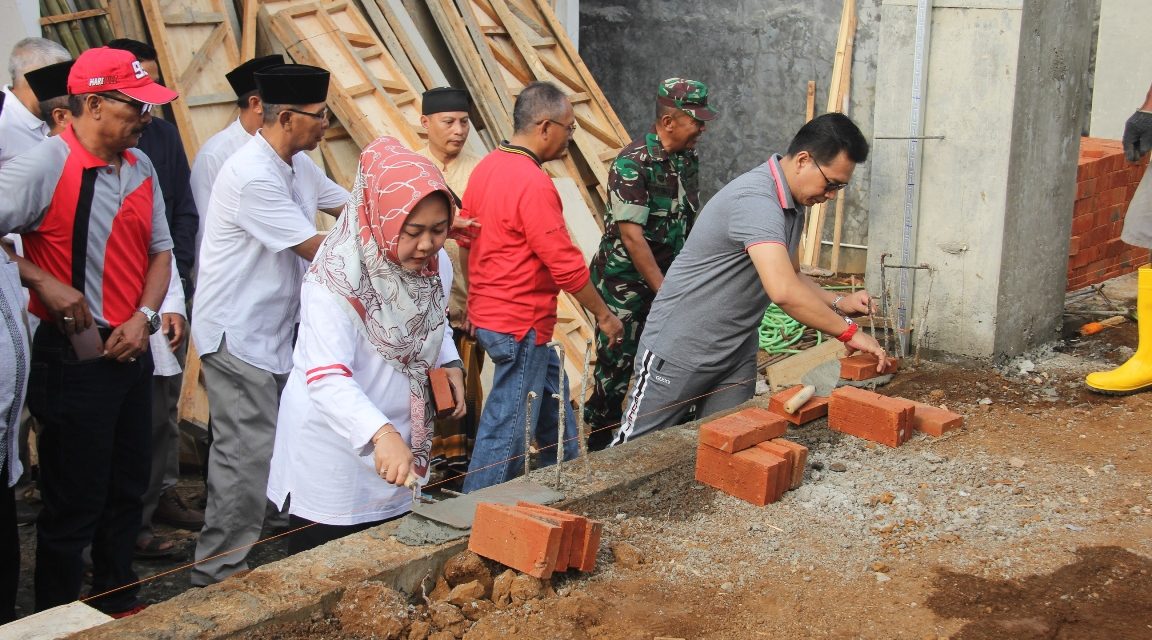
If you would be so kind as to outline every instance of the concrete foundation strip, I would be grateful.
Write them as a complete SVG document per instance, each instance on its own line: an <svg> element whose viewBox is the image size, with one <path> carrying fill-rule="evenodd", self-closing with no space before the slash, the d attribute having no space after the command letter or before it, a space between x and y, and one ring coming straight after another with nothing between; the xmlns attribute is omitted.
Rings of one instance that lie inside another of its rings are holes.
<svg viewBox="0 0 1152 640"><path fill-rule="evenodd" d="M138 614L67 636L75 640L209 640L232 638L265 625L306 619L314 613L331 609L347 587L366 580L378 581L408 594L418 593L422 579L439 571L448 558L467 548L464 538L429 546L407 546L394 538L404 518L258 568L248 574L188 592L152 606ZM607 495L639 485L654 476L675 467L693 463L697 435L696 422L648 435L625 445L594 453L600 463L588 482L572 482L565 500L555 506L575 512L600 502ZM544 469L531 473L528 480L538 482L553 470ZM753 401L731 411L758 405ZM577 471L569 466L569 475Z"/></svg>

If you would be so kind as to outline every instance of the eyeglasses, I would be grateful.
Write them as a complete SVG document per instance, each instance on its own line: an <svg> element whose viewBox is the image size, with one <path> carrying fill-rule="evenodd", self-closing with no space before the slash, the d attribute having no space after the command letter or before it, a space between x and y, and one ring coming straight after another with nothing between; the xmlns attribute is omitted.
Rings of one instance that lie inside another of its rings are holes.
<svg viewBox="0 0 1152 640"><path fill-rule="evenodd" d="M122 98L115 95L104 93L97 93L96 95L102 98L119 102L135 107L139 110L139 114L142 115L149 113L152 109L154 105L150 103L142 102L137 100Z"/></svg>
<svg viewBox="0 0 1152 640"><path fill-rule="evenodd" d="M329 120L330 112L327 106L316 112L312 112L291 108L285 108L284 110L289 112L312 117L313 118L321 121L325 121Z"/></svg>
<svg viewBox="0 0 1152 640"><path fill-rule="evenodd" d="M567 129L569 136L573 135L577 129L577 124L575 120L569 125L566 125L560 122L553 119L547 119L536 122L536 124L541 124L547 122L555 124L566 129Z"/></svg>
<svg viewBox="0 0 1152 640"><path fill-rule="evenodd" d="M816 167L826 182L825 189L826 192L835 192L843 189L847 187L848 183L835 182L829 179L824 173L814 158L812 158L813 163Z"/></svg>

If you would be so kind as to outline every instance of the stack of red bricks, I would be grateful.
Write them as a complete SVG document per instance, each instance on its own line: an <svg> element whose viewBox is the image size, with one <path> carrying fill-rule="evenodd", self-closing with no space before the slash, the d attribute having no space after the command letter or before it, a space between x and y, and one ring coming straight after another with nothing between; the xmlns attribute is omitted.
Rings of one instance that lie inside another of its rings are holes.
<svg viewBox="0 0 1152 640"><path fill-rule="evenodd" d="M603 524L597 521L538 504L521 501L515 506L491 503L478 503L469 542L469 549L475 553L537 578L549 579L553 572L574 569L586 572L593 570L599 548Z"/></svg>
<svg viewBox="0 0 1152 640"><path fill-rule="evenodd" d="M1117 140L1082 137L1081 141L1076 194L1069 251L1067 290L1074 290L1137 270L1146 260L1148 250L1123 243L1120 237L1128 206L1148 164L1147 155L1137 164L1129 164L1124 157L1122 143Z"/></svg>
<svg viewBox="0 0 1152 640"><path fill-rule="evenodd" d="M914 431L920 431L939 438L944 433L963 426L963 417L945 409L899 397L890 397L854 387L841 387L832 392L828 413L828 424L831 429L892 447L898 447L910 438Z"/></svg>
<svg viewBox="0 0 1152 640"><path fill-rule="evenodd" d="M763 408L750 408L707 423L700 427L695 476L696 480L758 506L762 506L778 501L785 491L800 487L806 466L808 450L802 445L780 438L787 430L787 421Z"/></svg>

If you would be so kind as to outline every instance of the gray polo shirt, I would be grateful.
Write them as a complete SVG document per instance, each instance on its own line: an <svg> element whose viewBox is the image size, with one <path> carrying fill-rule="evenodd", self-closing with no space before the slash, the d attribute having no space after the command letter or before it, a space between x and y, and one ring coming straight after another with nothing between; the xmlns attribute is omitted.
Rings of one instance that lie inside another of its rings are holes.
<svg viewBox="0 0 1152 640"><path fill-rule="evenodd" d="M674 261L654 301L639 346L687 370L712 371L732 368L734 360L754 355L756 344L756 330L770 301L746 249L761 242L786 245L791 256L796 254L804 224L804 210L796 208L779 163L780 155L774 155L765 163L738 177L722 188L702 209L682 251Z"/></svg>

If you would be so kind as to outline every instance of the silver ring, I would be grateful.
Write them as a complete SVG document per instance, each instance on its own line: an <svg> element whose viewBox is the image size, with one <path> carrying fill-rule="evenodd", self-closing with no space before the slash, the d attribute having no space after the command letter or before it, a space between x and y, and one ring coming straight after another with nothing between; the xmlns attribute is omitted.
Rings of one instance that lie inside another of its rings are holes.
<svg viewBox="0 0 1152 640"><path fill-rule="evenodd" d="M62 318L64 322L74 322L75 320L73 317L65 316Z"/></svg>
<svg viewBox="0 0 1152 640"><path fill-rule="evenodd" d="M127 360L130 362L136 362L136 357L131 357Z"/></svg>

